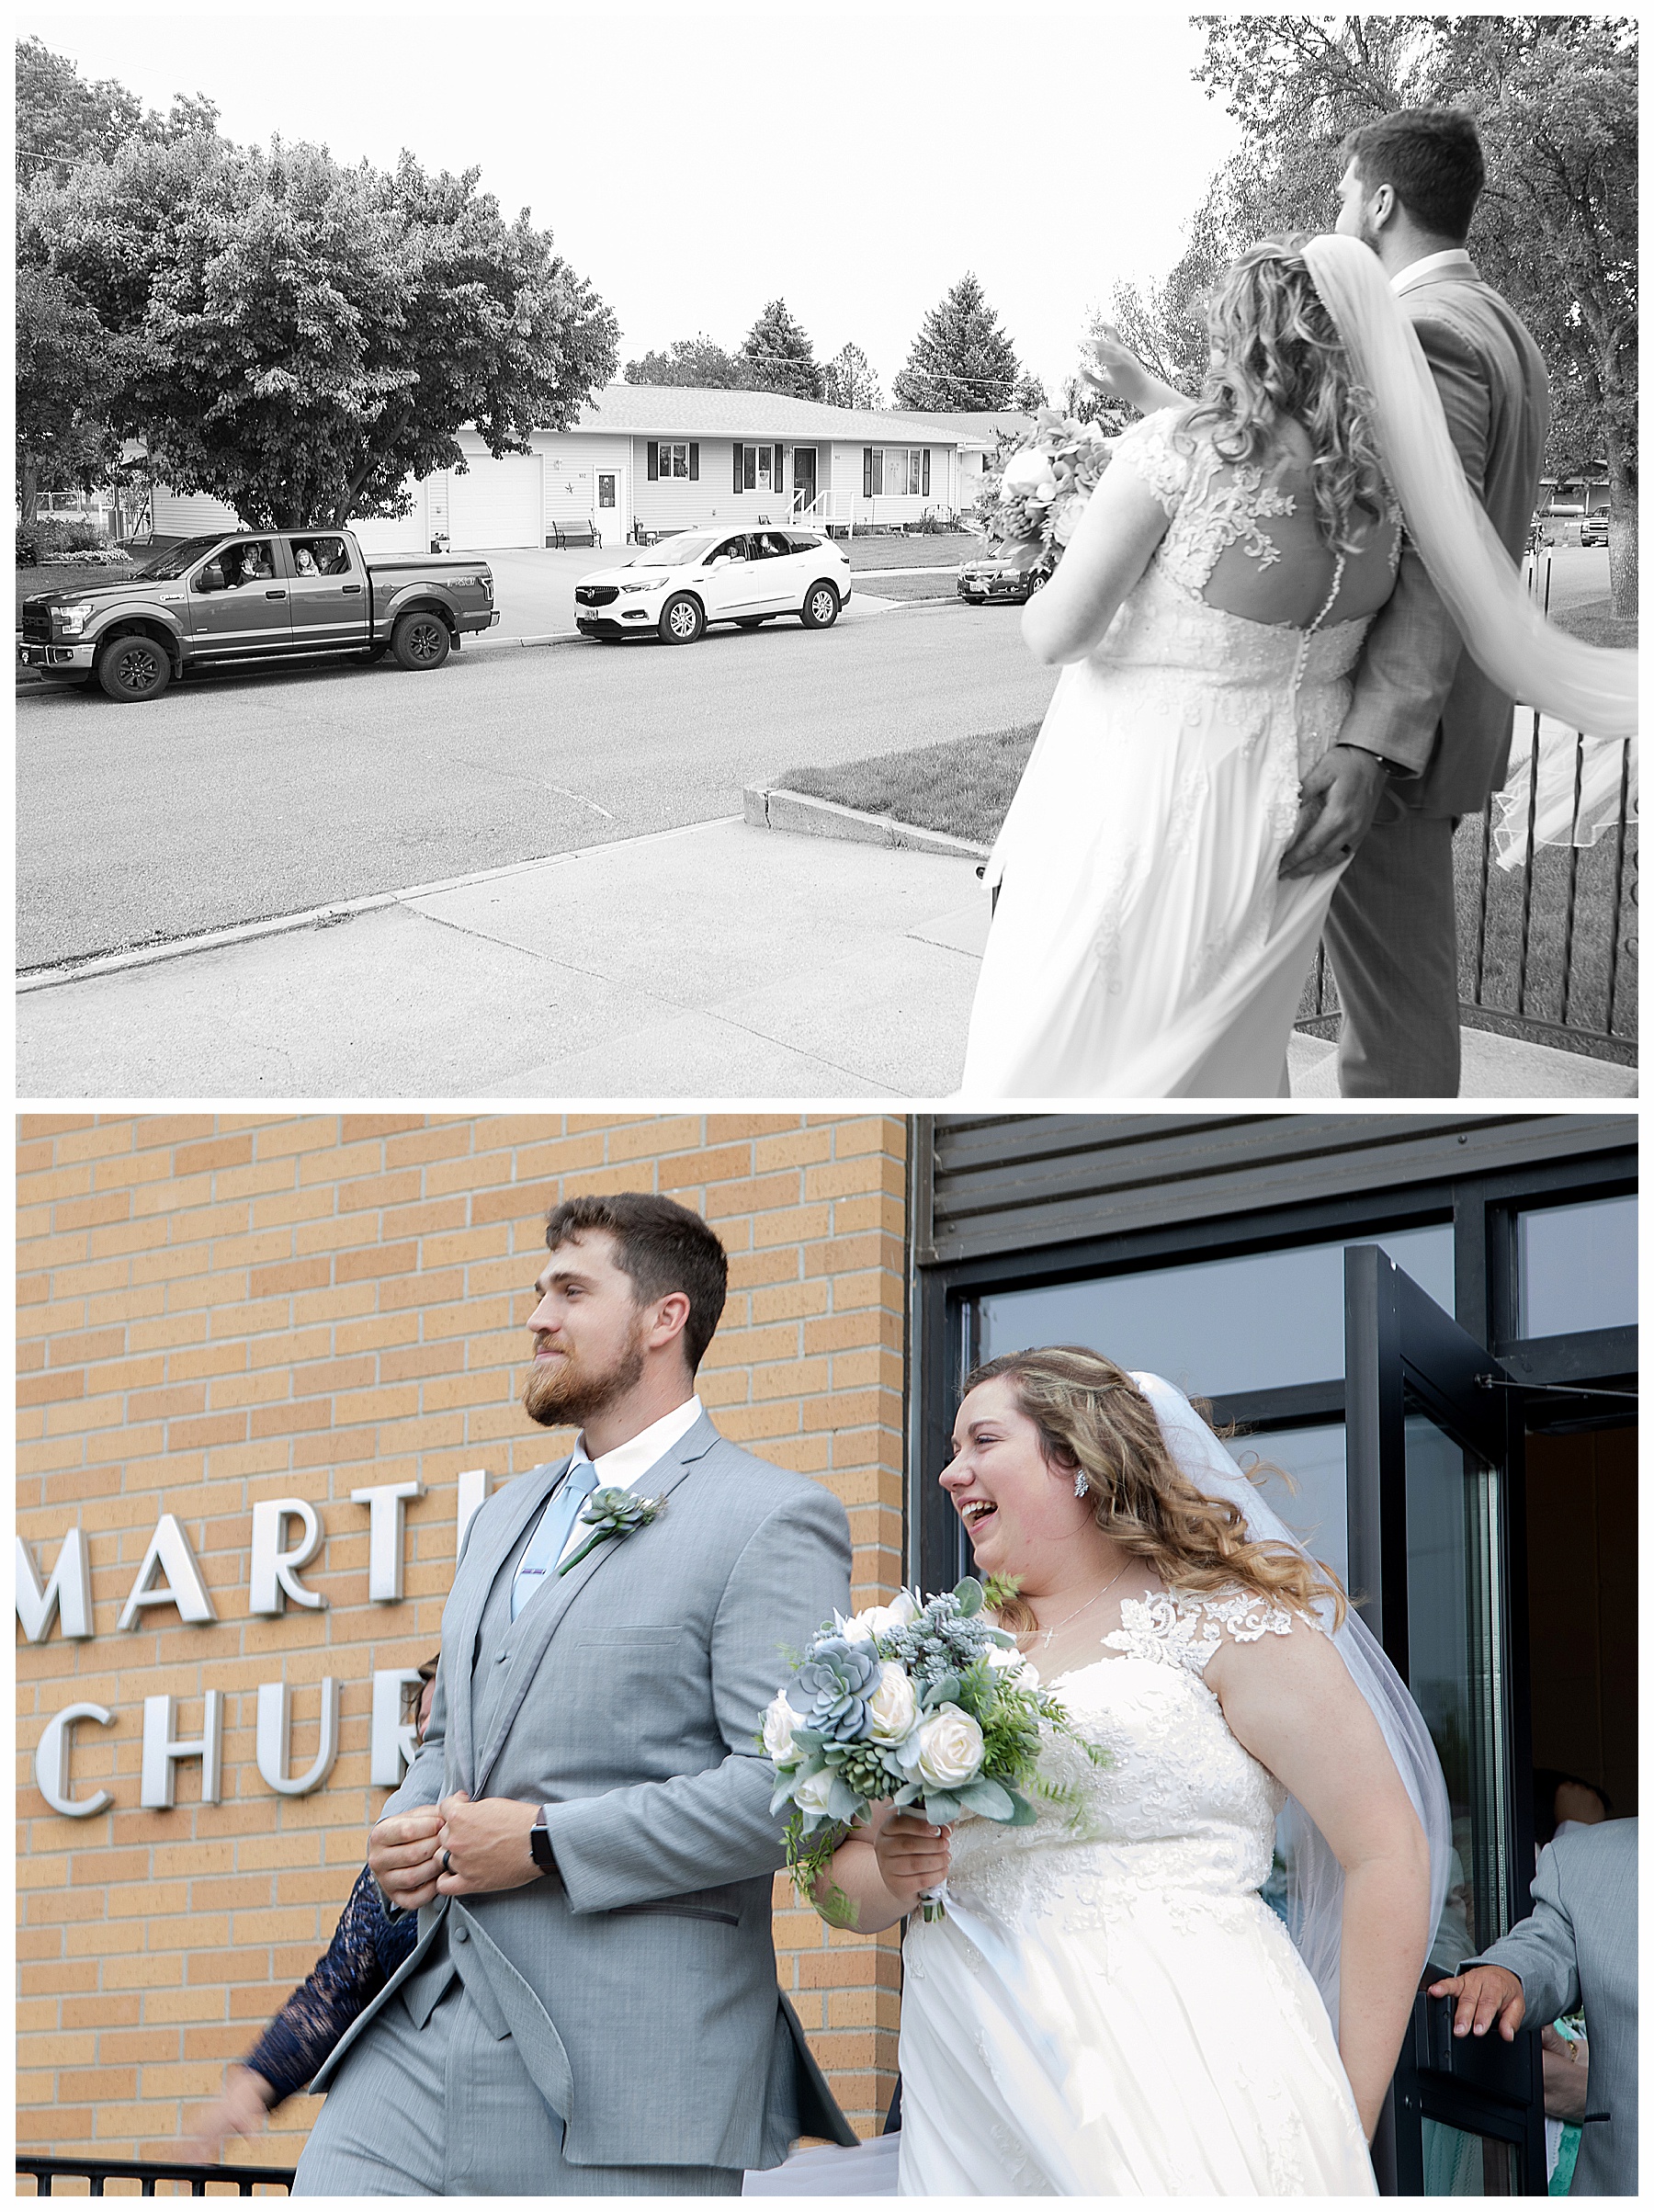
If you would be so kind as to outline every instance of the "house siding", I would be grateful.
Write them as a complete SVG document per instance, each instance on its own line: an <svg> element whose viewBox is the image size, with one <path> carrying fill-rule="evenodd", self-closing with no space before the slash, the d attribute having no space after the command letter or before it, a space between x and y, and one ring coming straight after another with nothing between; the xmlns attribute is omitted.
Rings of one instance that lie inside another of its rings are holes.
<svg viewBox="0 0 1654 2212"><path fill-rule="evenodd" d="M583 525L589 519L602 522L606 544L611 529L616 542L623 542L636 510L637 473L641 456L634 460L634 441L627 435L565 432L534 432L530 443L542 460L542 541L549 541L555 525ZM601 471L616 471L622 478L619 505L612 516L598 516L595 510L596 475Z"/></svg>

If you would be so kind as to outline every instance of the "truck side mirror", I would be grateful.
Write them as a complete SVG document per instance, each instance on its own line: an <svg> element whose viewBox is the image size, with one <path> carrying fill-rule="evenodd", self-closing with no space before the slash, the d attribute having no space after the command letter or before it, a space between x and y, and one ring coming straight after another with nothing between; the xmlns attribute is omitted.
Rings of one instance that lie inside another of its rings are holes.
<svg viewBox="0 0 1654 2212"><path fill-rule="evenodd" d="M207 562L198 573L195 587L198 592L208 593L224 590L227 586L221 562L215 559Z"/></svg>

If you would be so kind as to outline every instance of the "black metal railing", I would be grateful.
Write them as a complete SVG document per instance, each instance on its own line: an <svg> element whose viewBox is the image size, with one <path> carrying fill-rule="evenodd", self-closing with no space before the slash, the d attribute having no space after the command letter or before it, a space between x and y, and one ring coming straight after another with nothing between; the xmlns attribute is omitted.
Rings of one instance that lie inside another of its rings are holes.
<svg viewBox="0 0 1654 2212"><path fill-rule="evenodd" d="M1637 1060L1637 830L1631 791L1631 740L1595 740L1523 709L1504 797L1460 822L1454 843L1461 1016L1466 1025L1626 1065ZM1340 1002L1323 948L1318 955L1296 1026L1323 1038L1338 1034ZM1531 574L1535 596L1548 605L1550 560L1545 555Z"/></svg>
<svg viewBox="0 0 1654 2212"><path fill-rule="evenodd" d="M158 2161L104 2161L92 2158L38 2158L20 2153L17 2157L17 2178L33 2177L38 2195L83 2194L79 2188L58 2192L53 2187L58 2180L87 2183L86 2194L99 2198L107 2194L127 2195L131 2191L107 2191L106 2182L137 2180L141 2196L186 2194L184 2190L157 2191L157 2182L187 2183L187 2194L196 2196L231 2193L250 2197L259 2188L277 2186L289 2192L295 2170L278 2167L208 2165Z"/></svg>

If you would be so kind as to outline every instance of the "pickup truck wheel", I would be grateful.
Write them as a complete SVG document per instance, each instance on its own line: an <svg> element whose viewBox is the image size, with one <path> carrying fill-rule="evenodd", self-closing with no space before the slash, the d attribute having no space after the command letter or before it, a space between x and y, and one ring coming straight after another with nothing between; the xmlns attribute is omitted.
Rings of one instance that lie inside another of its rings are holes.
<svg viewBox="0 0 1654 2212"><path fill-rule="evenodd" d="M841 605L837 590L829 581L820 581L810 587L800 615L801 624L808 629L824 629L832 626L837 619Z"/></svg>
<svg viewBox="0 0 1654 2212"><path fill-rule="evenodd" d="M142 635L122 635L109 641L97 657L97 680L108 697L123 704L155 698L165 688L171 675L170 659L165 650L153 639Z"/></svg>
<svg viewBox="0 0 1654 2212"><path fill-rule="evenodd" d="M435 613L418 610L403 615L395 624L391 647L400 665L409 671L425 671L443 665L450 652L450 639L446 624Z"/></svg>
<svg viewBox="0 0 1654 2212"><path fill-rule="evenodd" d="M669 644L686 644L697 641L706 629L705 616L699 603L691 594L674 595L666 603L659 618L659 634Z"/></svg>

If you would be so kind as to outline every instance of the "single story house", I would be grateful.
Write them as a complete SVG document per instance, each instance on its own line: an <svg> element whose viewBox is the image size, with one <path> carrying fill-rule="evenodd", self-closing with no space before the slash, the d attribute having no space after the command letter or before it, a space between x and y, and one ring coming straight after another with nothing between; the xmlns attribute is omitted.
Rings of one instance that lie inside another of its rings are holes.
<svg viewBox="0 0 1654 2212"><path fill-rule="evenodd" d="M972 505L996 448L998 425L1027 426L1024 416L843 409L774 392L617 383L604 388L566 430L535 430L527 454L493 458L473 430L459 433L467 469L444 471L412 484L413 512L401 518L360 521L353 526L369 553L425 550L439 539L454 551L554 544L560 527L592 526L600 545L623 545L631 533L773 520L806 512L821 525L852 530L917 522L927 513L951 517ZM236 526L240 518L220 501L155 488L153 534L171 538Z"/></svg>

